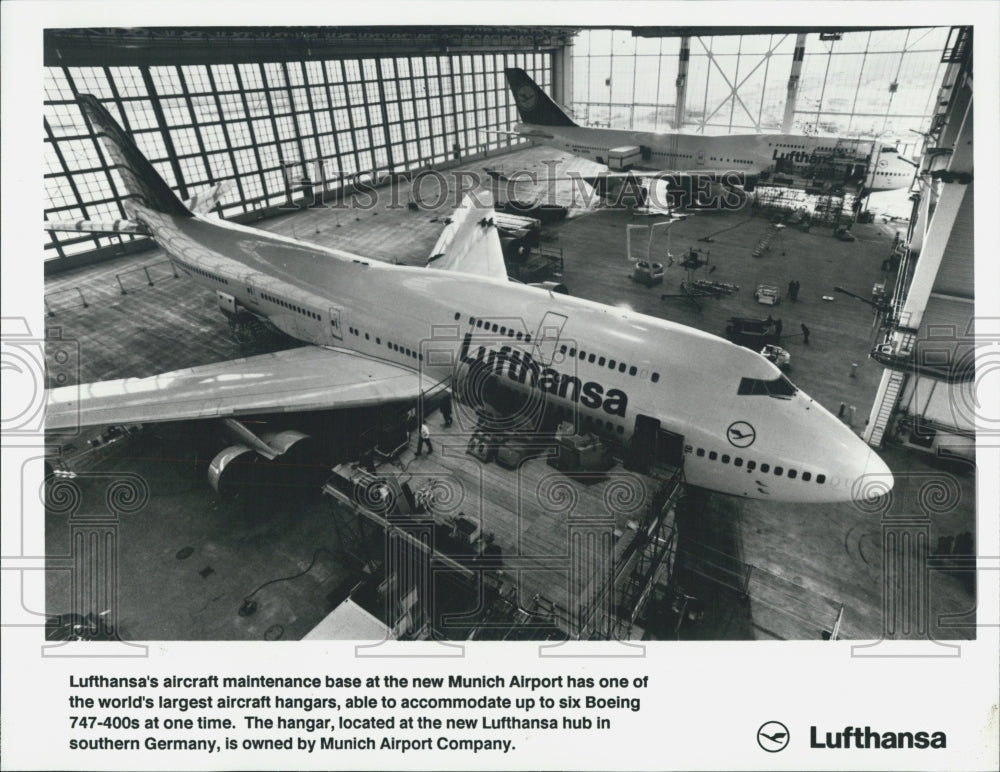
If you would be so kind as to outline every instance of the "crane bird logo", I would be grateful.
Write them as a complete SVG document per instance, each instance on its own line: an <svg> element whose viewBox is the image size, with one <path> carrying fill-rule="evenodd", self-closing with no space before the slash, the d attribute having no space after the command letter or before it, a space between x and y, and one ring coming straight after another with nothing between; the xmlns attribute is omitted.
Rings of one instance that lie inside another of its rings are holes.
<svg viewBox="0 0 1000 772"><path fill-rule="evenodd" d="M524 110L529 112L536 106L537 98L534 88L528 85L523 85L516 92L516 100L519 106Z"/></svg>
<svg viewBox="0 0 1000 772"><path fill-rule="evenodd" d="M785 725L778 721L768 721L759 728L757 734L757 741L759 746L765 751L771 753L776 753L782 751L787 747L790 737L789 731Z"/></svg>
<svg viewBox="0 0 1000 772"><path fill-rule="evenodd" d="M753 444L756 438L756 432L753 426L744 421L738 421L731 424L727 430L727 440L734 446L738 448L746 448Z"/></svg>

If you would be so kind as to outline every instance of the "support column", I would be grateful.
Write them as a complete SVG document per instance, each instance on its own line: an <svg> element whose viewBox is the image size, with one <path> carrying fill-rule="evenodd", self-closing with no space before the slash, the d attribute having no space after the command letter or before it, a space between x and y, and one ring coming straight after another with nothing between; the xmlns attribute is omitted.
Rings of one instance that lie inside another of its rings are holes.
<svg viewBox="0 0 1000 772"><path fill-rule="evenodd" d="M678 68L678 74L675 82L676 88L676 96L674 130L680 130L684 124L686 104L687 80L690 56L690 38L685 36L680 38L680 46Z"/></svg>
<svg viewBox="0 0 1000 772"><path fill-rule="evenodd" d="M971 191L972 185L955 182L942 184L942 190L925 235L923 247L910 285L902 312L902 318L907 320L908 327L918 328L938 272L956 219L965 198ZM952 120L961 124L947 171L972 173L973 169L973 108L970 103L964 115L954 114Z"/></svg>
<svg viewBox="0 0 1000 772"><path fill-rule="evenodd" d="M555 51L552 56L552 97L555 102L571 109L573 105L573 47L571 43Z"/></svg>
<svg viewBox="0 0 1000 772"><path fill-rule="evenodd" d="M956 153L959 133L963 126L963 116L967 115L968 108L972 101L972 89L969 85L967 76L963 74L956 78L951 103L948 108L949 119L941 135L939 142L939 147L955 147Z"/></svg>
<svg viewBox="0 0 1000 772"><path fill-rule="evenodd" d="M797 96L800 76L804 60L806 33L798 33L787 88L786 101L782 124L782 133L790 134L794 123L794 115L797 102Z"/></svg>
<svg viewBox="0 0 1000 772"><path fill-rule="evenodd" d="M920 200L915 208L915 220L913 224L911 237L908 245L911 253L917 257L921 253L931 211L931 204L934 194L933 183L921 181Z"/></svg>

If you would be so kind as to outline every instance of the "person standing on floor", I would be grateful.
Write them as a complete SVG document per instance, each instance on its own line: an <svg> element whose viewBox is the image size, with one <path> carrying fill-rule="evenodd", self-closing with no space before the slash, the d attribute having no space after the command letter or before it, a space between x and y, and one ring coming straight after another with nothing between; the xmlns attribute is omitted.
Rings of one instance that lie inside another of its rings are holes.
<svg viewBox="0 0 1000 772"><path fill-rule="evenodd" d="M444 421L443 427L450 427L452 424L452 401L450 393L446 391L440 408Z"/></svg>
<svg viewBox="0 0 1000 772"><path fill-rule="evenodd" d="M429 428L425 422L421 421L419 429L419 438L415 456L420 456L424 444L426 444L429 455L434 451L431 442Z"/></svg>
<svg viewBox="0 0 1000 772"><path fill-rule="evenodd" d="M775 336L776 342L780 342L781 335L782 329L782 321L779 317L775 322Z"/></svg>
<svg viewBox="0 0 1000 772"><path fill-rule="evenodd" d="M803 336L803 341L805 345L809 345L809 339L810 331L808 327L803 323L800 326Z"/></svg>

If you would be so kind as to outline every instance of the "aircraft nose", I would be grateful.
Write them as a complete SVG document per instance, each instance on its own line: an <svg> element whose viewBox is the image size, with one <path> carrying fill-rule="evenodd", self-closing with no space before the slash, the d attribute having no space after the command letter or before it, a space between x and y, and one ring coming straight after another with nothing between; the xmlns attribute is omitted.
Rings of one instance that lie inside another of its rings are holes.
<svg viewBox="0 0 1000 772"><path fill-rule="evenodd" d="M806 447L811 447L817 461L817 471L825 471L825 483L815 493L832 501L850 501L874 503L878 498L889 493L894 487L894 474L876 451L839 419L817 405L812 405L810 411L813 416L813 441L810 445L807 437L801 438ZM822 437L823 441L817 444L814 437Z"/></svg>
<svg viewBox="0 0 1000 772"><path fill-rule="evenodd" d="M889 493L894 488L894 476L891 470L875 451L869 448L861 469L857 471L852 498L858 501L871 501Z"/></svg>

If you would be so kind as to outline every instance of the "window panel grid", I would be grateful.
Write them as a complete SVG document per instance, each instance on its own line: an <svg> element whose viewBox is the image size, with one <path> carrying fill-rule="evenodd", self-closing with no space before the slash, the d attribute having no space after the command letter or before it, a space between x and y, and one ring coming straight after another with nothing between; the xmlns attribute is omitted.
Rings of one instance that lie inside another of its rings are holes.
<svg viewBox="0 0 1000 772"><path fill-rule="evenodd" d="M836 41L821 41L816 33L808 34L792 131L906 138L908 128L926 128L927 106L940 84L940 57L949 30L945 28L848 32ZM690 37L684 128L715 134L781 130L795 44L795 34ZM574 40L572 102L578 119L586 125L647 130L675 130L679 38L625 38L616 30L582 30ZM534 55L514 54L515 63L532 62Z"/></svg>
<svg viewBox="0 0 1000 772"><path fill-rule="evenodd" d="M222 211L228 216L286 199L283 161L315 170L321 157L326 178L363 172L409 170L511 143L509 136L480 134L480 128L506 128L517 119L502 69L518 61L546 88L550 83L551 54L542 53L528 57L499 54L450 54L300 62L136 67L46 68L46 217L122 217L123 183L117 170L109 168L73 98L74 90L95 93L124 124L140 149L175 192L190 188L190 195L214 181L236 180L222 201ZM125 240L121 237L67 236L46 236L46 256L59 256Z"/></svg>

